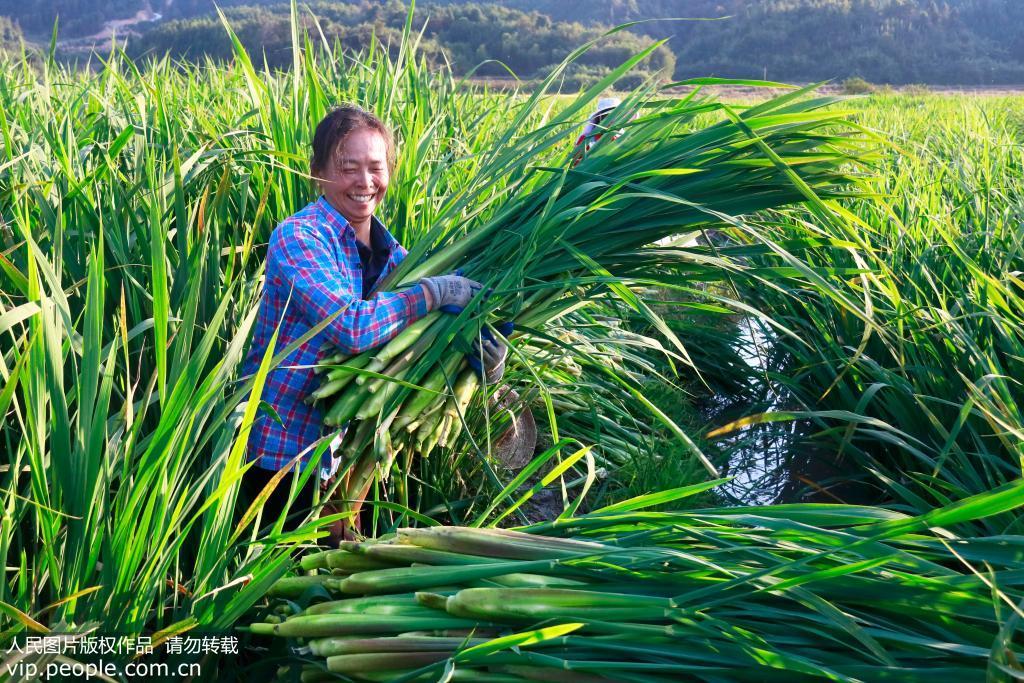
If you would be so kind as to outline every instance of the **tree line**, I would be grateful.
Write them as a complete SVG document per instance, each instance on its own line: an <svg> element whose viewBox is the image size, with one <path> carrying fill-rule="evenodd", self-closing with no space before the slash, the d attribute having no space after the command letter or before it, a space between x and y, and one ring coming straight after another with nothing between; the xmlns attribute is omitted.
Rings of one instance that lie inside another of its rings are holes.
<svg viewBox="0 0 1024 683"><path fill-rule="evenodd" d="M699 76L805 81L861 77L876 83L996 84L1024 84L1024 2L1013 0L597 0L582 3L559 0L505 0L499 4L456 0L419 0L417 20L427 19L427 51L440 60L442 50L462 73L487 60L500 60L520 77L531 78L561 59L568 51L608 27L627 22L642 21L614 37L575 67L574 78L592 80L614 63L617 56L650 44L650 40L668 38L667 49L659 50L639 74L660 73L678 79ZM177 57L228 56L227 40L214 12L214 0L49 0L42 5L21 0L0 0L0 15L14 20L7 33L21 29L31 35L48 34L58 13L63 36L95 32L105 19L124 17L146 7L166 17L131 47L139 54L168 52ZM375 28L379 37L401 27L407 10L398 0L341 2L317 0L307 6L321 21L328 40L338 39L357 47ZM285 0L219 0L247 45L266 50L270 64L282 62L290 34ZM489 61L477 73L496 76L503 68Z"/></svg>
<svg viewBox="0 0 1024 683"><path fill-rule="evenodd" d="M676 78L712 75L735 78L765 77L776 80L810 81L859 77L878 83L982 84L1024 84L1024 2L1017 0L642 0L590 0L583 6L558 0L509 0L504 4L521 10L542 12L556 20L587 20L612 25L658 17L717 19L713 21L644 21L630 30L660 38L667 37L676 57ZM463 0L433 0L441 4L458 4Z"/></svg>
<svg viewBox="0 0 1024 683"><path fill-rule="evenodd" d="M498 77L513 75L528 79L544 75L573 49L600 34L602 29L573 22L557 22L539 12L526 12L493 4L438 5L417 13L413 29L423 31L422 54L435 63L448 63L456 74ZM344 3L313 2L299 15L303 30L312 42L337 41L350 49L363 49L373 36L381 43L398 45L397 37L406 22L408 7L398 0L383 2ZM229 60L233 49L218 17L205 16L167 21L129 43L129 52L135 59L168 54L175 58L193 60L205 57ZM263 54L270 67L285 67L292 62L290 6L284 3L278 5L229 7L224 14L244 46L253 54ZM579 87L593 83L634 54L652 45L653 38L621 31L596 45L570 67L566 86ZM630 88L649 78L668 80L674 71L674 56L668 48L662 46L618 84Z"/></svg>

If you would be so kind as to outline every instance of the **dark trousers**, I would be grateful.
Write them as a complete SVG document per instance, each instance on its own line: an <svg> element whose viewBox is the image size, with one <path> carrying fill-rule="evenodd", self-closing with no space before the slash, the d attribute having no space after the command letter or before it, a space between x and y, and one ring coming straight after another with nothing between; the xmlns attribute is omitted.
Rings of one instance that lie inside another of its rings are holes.
<svg viewBox="0 0 1024 683"><path fill-rule="evenodd" d="M315 471L299 491L290 508L289 516L284 525L284 531L294 530L312 507L314 503L314 492L320 480ZM292 484L293 472L284 475L262 507L263 512L261 523L264 527L275 522L285 506ZM277 472L253 466L243 476L242 489L246 498L246 508L259 494Z"/></svg>

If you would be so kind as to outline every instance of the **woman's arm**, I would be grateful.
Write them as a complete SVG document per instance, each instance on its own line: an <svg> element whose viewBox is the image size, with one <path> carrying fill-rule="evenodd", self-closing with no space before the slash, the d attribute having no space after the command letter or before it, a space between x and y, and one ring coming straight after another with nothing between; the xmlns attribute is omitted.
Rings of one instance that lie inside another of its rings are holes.
<svg viewBox="0 0 1024 683"><path fill-rule="evenodd" d="M286 221L273 231L268 249L267 274L286 296L291 292L290 312L297 312L312 326L341 311L323 331L328 339L345 354L356 354L384 344L408 325L424 316L431 308L425 286L417 285L401 292L381 292L371 300L362 300L356 293L358 274L344 269L339 271L331 250L315 230L297 221Z"/></svg>

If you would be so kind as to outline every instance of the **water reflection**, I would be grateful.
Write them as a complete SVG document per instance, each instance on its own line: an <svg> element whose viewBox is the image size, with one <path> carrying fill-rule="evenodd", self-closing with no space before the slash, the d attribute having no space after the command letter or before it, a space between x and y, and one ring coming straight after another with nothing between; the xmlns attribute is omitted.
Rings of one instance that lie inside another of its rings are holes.
<svg viewBox="0 0 1024 683"><path fill-rule="evenodd" d="M753 425L718 440L714 443L727 457L726 473L734 478L718 490L728 503L752 505L777 503L790 483L790 465L795 445L801 441L800 424L795 422ZM732 395L719 394L710 397L701 410L709 424L723 424L748 414L786 409L791 402L787 392L769 378L780 362L775 346L775 335L766 325L753 318L743 318L737 324L734 349L750 370L746 390Z"/></svg>
<svg viewBox="0 0 1024 683"><path fill-rule="evenodd" d="M718 489L724 504L749 505L804 502L866 504L877 504L884 493L866 471L851 460L838 457L835 447L811 437L818 428L806 420L792 420L751 425L714 442L726 461L725 472L734 479ZM770 327L752 317L738 321L733 348L749 369L748 380L741 391L709 397L702 410L708 424L722 425L745 416L769 412L805 409L779 379L790 376L789 361Z"/></svg>

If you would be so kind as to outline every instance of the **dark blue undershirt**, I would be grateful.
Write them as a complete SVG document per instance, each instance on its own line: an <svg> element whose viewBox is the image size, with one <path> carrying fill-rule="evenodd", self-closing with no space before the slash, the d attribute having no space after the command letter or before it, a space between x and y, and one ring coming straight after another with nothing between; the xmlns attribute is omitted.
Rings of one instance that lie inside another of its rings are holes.
<svg viewBox="0 0 1024 683"><path fill-rule="evenodd" d="M362 286L363 298L367 298L375 285L390 256L390 250L385 235L383 226L374 216L371 220L370 237L371 245L367 246L357 240L357 247L362 269Z"/></svg>

